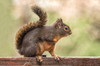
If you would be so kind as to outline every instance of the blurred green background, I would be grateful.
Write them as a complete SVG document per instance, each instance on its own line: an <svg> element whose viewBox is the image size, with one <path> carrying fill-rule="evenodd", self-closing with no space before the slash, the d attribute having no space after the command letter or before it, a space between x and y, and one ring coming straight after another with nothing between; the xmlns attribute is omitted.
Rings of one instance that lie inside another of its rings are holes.
<svg viewBox="0 0 100 66"><path fill-rule="evenodd" d="M33 21L37 21L38 19L38 17L33 13L29 7L32 4L36 4L42 7L48 14L48 21L47 25L49 25L53 23L58 19L56 18L62 18L64 22L70 26L72 30L72 35L67 37L62 38L61 40L57 42L57 47L56 45L55 53L60 56L100 56L100 21L100 1L98 0L89 0L85 1L77 0L69 0L71 1L65 0L40 0L31 0L27 1L21 0L23 1L17 0L1 0L0 3L0 57L13 57L20 56L17 51L15 47L15 35L19 28L25 24L25 23ZM50 56L51 55L47 52L43 53Z"/></svg>

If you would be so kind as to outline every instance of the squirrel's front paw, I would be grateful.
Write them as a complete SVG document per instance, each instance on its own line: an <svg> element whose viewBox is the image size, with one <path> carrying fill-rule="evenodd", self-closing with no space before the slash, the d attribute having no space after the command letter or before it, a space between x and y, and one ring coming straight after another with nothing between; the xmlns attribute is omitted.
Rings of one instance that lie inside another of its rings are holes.
<svg viewBox="0 0 100 66"><path fill-rule="evenodd" d="M58 56L54 56L54 59L58 61L62 59Z"/></svg>
<svg viewBox="0 0 100 66"><path fill-rule="evenodd" d="M41 63L43 60L41 56L37 56L36 58L37 62Z"/></svg>

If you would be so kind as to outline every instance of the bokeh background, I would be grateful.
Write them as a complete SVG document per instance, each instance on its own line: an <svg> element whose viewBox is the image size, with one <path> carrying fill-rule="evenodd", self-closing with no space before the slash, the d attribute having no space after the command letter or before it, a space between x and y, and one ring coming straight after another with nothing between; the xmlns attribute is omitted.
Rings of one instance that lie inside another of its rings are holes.
<svg viewBox="0 0 100 66"><path fill-rule="evenodd" d="M0 3L0 57L15 57L20 56L17 52L16 48L15 47L15 35L19 28L22 26L26 23L30 22L34 22L38 20L39 19L37 15L36 15L31 11L30 6L35 5L37 5L44 9L48 14L48 20L47 25L49 25L53 23L58 19L56 18L62 18L64 23L68 24L71 27L72 31L72 35L67 37L62 38L61 40L57 42L57 47L56 45L55 53L60 56L100 56L100 0L1 0ZM47 52L45 52L45 54L49 56L51 55Z"/></svg>

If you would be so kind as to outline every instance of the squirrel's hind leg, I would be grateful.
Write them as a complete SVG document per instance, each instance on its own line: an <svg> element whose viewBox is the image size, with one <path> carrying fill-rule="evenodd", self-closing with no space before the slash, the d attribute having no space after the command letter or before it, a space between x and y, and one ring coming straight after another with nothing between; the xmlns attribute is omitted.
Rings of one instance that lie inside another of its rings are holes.
<svg viewBox="0 0 100 66"><path fill-rule="evenodd" d="M22 47L20 51L21 51L21 52L24 56L25 57L35 57L36 55L36 50L37 52L36 48L37 50L37 45L36 44L32 44L26 47Z"/></svg>

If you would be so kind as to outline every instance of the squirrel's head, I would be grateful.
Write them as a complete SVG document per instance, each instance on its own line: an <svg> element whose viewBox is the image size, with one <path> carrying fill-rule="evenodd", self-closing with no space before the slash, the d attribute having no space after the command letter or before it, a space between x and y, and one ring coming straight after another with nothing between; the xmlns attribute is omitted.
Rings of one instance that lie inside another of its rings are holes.
<svg viewBox="0 0 100 66"><path fill-rule="evenodd" d="M62 19L61 18L59 19L55 22L54 26L57 32L58 35L59 33L59 35L64 37L65 36L71 35L72 33L72 32L69 26L63 23Z"/></svg>

